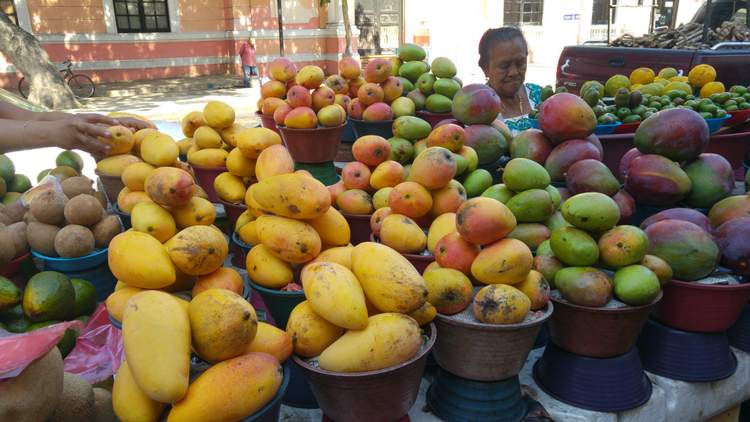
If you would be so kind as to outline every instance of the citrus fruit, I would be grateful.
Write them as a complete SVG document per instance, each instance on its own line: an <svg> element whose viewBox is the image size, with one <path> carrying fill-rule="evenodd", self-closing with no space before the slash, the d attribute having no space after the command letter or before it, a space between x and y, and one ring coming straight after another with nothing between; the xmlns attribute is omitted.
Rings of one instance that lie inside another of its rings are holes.
<svg viewBox="0 0 750 422"><path fill-rule="evenodd" d="M716 81L711 82L707 83L700 89L700 96L703 98L709 98L712 94L721 93L725 92L725 87L723 83Z"/></svg>
<svg viewBox="0 0 750 422"><path fill-rule="evenodd" d="M619 89L624 88L629 88L631 84L629 78L624 75L619 74L613 76L608 79L605 85L605 93L607 97L614 97Z"/></svg>
<svg viewBox="0 0 750 422"><path fill-rule="evenodd" d="M652 69L644 67L635 69L631 72L629 80L631 84L641 84L639 85L647 84L653 82L655 75L654 71Z"/></svg>
<svg viewBox="0 0 750 422"><path fill-rule="evenodd" d="M668 68L664 68L659 71L657 76L664 79L668 79L667 80L671 78L679 75L678 72L675 68L671 67L666 67Z"/></svg>
<svg viewBox="0 0 750 422"><path fill-rule="evenodd" d="M701 64L692 68L689 73L688 77L690 84L696 87L702 87L709 82L713 82L716 78L716 70L712 66L705 64Z"/></svg>
<svg viewBox="0 0 750 422"><path fill-rule="evenodd" d="M662 88L662 95L666 94L674 90L681 91L687 94L692 94L692 87L688 84L684 82L671 82Z"/></svg>
<svg viewBox="0 0 750 422"><path fill-rule="evenodd" d="M654 79L654 83L659 84L663 86L667 85L670 82L669 79L661 78L662 77L657 77Z"/></svg>

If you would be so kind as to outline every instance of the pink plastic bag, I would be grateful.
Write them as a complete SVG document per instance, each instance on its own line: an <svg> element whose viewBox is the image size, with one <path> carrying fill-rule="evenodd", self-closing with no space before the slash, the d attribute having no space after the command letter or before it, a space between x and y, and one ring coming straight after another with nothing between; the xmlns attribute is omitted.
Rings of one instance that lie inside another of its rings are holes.
<svg viewBox="0 0 750 422"><path fill-rule="evenodd" d="M70 321L56 324L27 333L19 334L7 334L6 336L4 331L0 330L0 379L12 378L18 375L31 363L44 355L57 345L67 329L71 328L80 331L84 328L80 321Z"/></svg>
<svg viewBox="0 0 750 422"><path fill-rule="evenodd" d="M76 346L64 360L64 368L66 372L77 374L92 384L104 381L112 376L118 370L124 355L121 331L110 324L107 310L101 303L92 316L89 322L77 340Z"/></svg>

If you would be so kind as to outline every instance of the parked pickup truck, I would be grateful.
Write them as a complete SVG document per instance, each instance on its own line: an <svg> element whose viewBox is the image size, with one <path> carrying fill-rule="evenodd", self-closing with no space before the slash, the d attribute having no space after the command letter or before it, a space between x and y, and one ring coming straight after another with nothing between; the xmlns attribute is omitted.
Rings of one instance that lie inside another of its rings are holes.
<svg viewBox="0 0 750 422"><path fill-rule="evenodd" d="M577 93L581 85L588 80L597 80L603 83L614 74L629 75L632 70L641 67L649 67L656 71L665 67L672 67L686 75L692 67L704 63L713 66L717 72L717 79L729 87L733 85L750 86L750 42L734 42L719 42L706 49L681 49L613 47L607 46L606 42L588 42L583 45L565 47L560 56L557 69L557 85L566 87L569 91ZM711 28L715 28L725 21L733 22L737 19L735 3L746 3L733 0L714 0L704 4L692 20L693 24L702 24L708 19ZM748 22L746 13L743 22Z"/></svg>

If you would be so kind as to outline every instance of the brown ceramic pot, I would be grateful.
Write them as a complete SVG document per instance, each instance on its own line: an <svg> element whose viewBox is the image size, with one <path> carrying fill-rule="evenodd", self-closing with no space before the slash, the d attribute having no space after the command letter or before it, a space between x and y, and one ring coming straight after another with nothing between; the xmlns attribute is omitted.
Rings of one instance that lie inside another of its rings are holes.
<svg viewBox="0 0 750 422"><path fill-rule="evenodd" d="M95 170L95 173L99 178L103 187L108 200L112 204L116 204L118 196L120 192L124 187L123 183L120 176L112 176L103 174L99 170Z"/></svg>
<svg viewBox="0 0 750 422"><path fill-rule="evenodd" d="M220 174L227 171L227 167L205 167L194 165L193 166L196 181L206 193L209 200L213 203L219 203L220 199L216 193L214 186L214 179Z"/></svg>
<svg viewBox="0 0 750 422"><path fill-rule="evenodd" d="M350 214L341 212L349 224L351 235L351 244L355 246L363 242L371 241L371 225L370 227L371 214L361 215Z"/></svg>
<svg viewBox="0 0 750 422"><path fill-rule="evenodd" d="M294 129L283 126L279 126L279 130L282 138L291 156L295 162L302 163L323 163L333 161L336 157L341 140L344 124L336 127L322 127L310 129Z"/></svg>
<svg viewBox="0 0 750 422"><path fill-rule="evenodd" d="M273 117L264 115L260 112L256 112L255 114L261 122L261 126L264 128L270 129L280 134L275 121Z"/></svg>

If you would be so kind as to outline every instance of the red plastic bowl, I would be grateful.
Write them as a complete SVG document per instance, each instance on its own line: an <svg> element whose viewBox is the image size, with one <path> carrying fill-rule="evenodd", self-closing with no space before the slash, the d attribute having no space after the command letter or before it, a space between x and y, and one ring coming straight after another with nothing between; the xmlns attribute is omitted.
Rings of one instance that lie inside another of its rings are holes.
<svg viewBox="0 0 750 422"><path fill-rule="evenodd" d="M614 134L619 134L634 133L637 129L639 126L641 122L634 122L630 123L625 123L618 126L614 129Z"/></svg>
<svg viewBox="0 0 750 422"><path fill-rule="evenodd" d="M423 274L425 269L432 262L436 260L433 254L425 255L419 254L401 253L415 268L420 274ZM371 234L369 240L373 242L381 243L378 238Z"/></svg>
<svg viewBox="0 0 750 422"><path fill-rule="evenodd" d="M670 327L685 331L709 333L723 332L729 329L738 319L744 307L750 298L750 283L735 285L709 285L673 280L663 286L663 299L656 309L655 315L661 322Z"/></svg>
<svg viewBox="0 0 750 422"><path fill-rule="evenodd" d="M245 204L231 203L225 201L219 198L219 202L223 205L227 216L231 224L230 223L229 233L234 232L236 223L241 214L246 210L247 210L247 206Z"/></svg>
<svg viewBox="0 0 750 422"><path fill-rule="evenodd" d="M14 276L19 272L21 265L29 256L31 252L27 252L10 261L6 266L0 269L0 276L7 277L5 278L10 278Z"/></svg>
<svg viewBox="0 0 750 422"><path fill-rule="evenodd" d="M739 110L727 112L731 117L723 124L726 126L732 126L744 123L750 116L750 109L743 110Z"/></svg>
<svg viewBox="0 0 750 422"><path fill-rule="evenodd" d="M254 114L260 119L261 122L261 126L265 128L270 129L280 134L275 121L273 117L264 115L260 112L259 111Z"/></svg>
<svg viewBox="0 0 750 422"><path fill-rule="evenodd" d="M206 193L210 201L214 203L219 203L220 200L214 188L214 179L220 174L227 171L227 167L204 167L193 165L196 180Z"/></svg>
<svg viewBox="0 0 750 422"><path fill-rule="evenodd" d="M428 122L433 128L437 126L441 121L448 119L453 119L452 113L435 113L424 110L416 111L416 116Z"/></svg>
<svg viewBox="0 0 750 422"><path fill-rule="evenodd" d="M371 225L370 227L371 214L361 215L357 215L345 213L342 212L350 227L351 236L350 243L355 246L364 242L371 241Z"/></svg>

